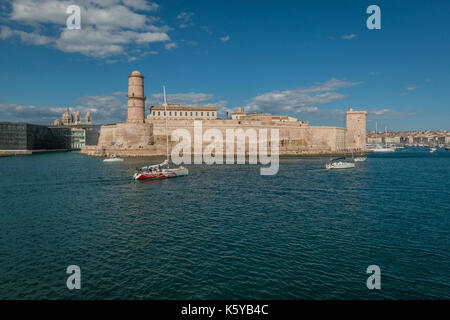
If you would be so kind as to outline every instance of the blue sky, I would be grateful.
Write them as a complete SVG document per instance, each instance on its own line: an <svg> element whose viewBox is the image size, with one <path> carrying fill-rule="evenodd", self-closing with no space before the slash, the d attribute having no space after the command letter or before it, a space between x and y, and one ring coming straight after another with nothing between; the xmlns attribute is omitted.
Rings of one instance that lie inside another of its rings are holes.
<svg viewBox="0 0 450 320"><path fill-rule="evenodd" d="M188 0L181 1L109 0L60 1L50 0L2 0L0 6L0 121L26 121L36 123L51 123L67 105L74 111L91 111L95 123L124 121L126 112L127 75L134 70L140 70L145 76L145 90L148 106L159 102L162 84L167 86L170 101L186 104L216 104L223 114L241 105L249 111L270 112L274 114L288 114L316 125L344 125L344 112L349 108L369 110L368 128L373 130L376 120L380 126L395 130L430 129L450 129L450 1L318 1ZM65 9L72 3L81 6L82 30L67 30ZM381 8L381 30L370 30L366 28L367 8L372 3Z"/></svg>

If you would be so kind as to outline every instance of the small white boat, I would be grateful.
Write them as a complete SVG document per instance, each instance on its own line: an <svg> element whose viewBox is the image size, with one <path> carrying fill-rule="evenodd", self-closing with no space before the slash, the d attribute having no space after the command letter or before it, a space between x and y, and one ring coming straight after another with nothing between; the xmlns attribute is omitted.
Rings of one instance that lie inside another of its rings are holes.
<svg viewBox="0 0 450 320"><path fill-rule="evenodd" d="M388 152L395 152L396 150L396 148L394 147L383 147L377 146L376 148L370 149L370 151L375 152L387 153Z"/></svg>
<svg viewBox="0 0 450 320"><path fill-rule="evenodd" d="M354 162L363 162L367 160L367 157L355 157L354 160Z"/></svg>
<svg viewBox="0 0 450 320"><path fill-rule="evenodd" d="M353 168L355 167L355 163L343 161L341 161L345 159L344 157L342 158L337 158L332 160L328 163L325 164L325 166L327 170L334 169L346 169Z"/></svg>
<svg viewBox="0 0 450 320"><path fill-rule="evenodd" d="M430 148L429 152L432 153L438 150L436 149L438 148L433 147L431 148Z"/></svg>
<svg viewBox="0 0 450 320"><path fill-rule="evenodd" d="M123 162L124 160L123 158L119 158L115 155L114 155L110 156L110 157L103 160L103 162Z"/></svg>

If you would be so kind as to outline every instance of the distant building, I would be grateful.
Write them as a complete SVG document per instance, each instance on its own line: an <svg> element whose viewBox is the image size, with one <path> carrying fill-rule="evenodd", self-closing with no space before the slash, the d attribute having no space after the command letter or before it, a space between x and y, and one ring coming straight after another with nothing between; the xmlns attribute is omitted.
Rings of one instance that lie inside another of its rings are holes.
<svg viewBox="0 0 450 320"><path fill-rule="evenodd" d="M90 112L88 111L86 114L84 123L82 121L82 117L80 112L78 110L75 114L75 118L71 113L69 108L66 108L66 110L63 114L61 118L62 119L55 119L53 125L56 126L68 126L84 124L88 124L92 124L92 117Z"/></svg>
<svg viewBox="0 0 450 320"><path fill-rule="evenodd" d="M172 103L168 103L166 108L168 113L167 118L170 120L212 120L217 119L217 107L213 106L183 106L179 104ZM165 106L153 106L150 108L150 112L147 118L150 120L154 120L165 119Z"/></svg>
<svg viewBox="0 0 450 320"><path fill-rule="evenodd" d="M66 127L50 128L46 126L23 123L18 123L2 122L0 125L0 151L12 153L32 153L33 151L56 150L70 150L70 128Z"/></svg>
<svg viewBox="0 0 450 320"><path fill-rule="evenodd" d="M270 121L271 122L278 122L276 121L285 122L301 122L302 125L308 125L308 121L300 121L296 118L286 115L282 116L274 115L267 113L260 113L256 112L250 113L246 113L242 107L238 107L234 113L232 113L231 118L234 120L256 120L266 122Z"/></svg>

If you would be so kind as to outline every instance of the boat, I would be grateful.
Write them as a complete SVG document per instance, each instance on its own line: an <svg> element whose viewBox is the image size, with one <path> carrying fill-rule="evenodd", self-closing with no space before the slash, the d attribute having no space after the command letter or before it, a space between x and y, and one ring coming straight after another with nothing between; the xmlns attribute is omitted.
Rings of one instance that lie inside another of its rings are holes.
<svg viewBox="0 0 450 320"><path fill-rule="evenodd" d="M383 147L377 146L376 148L370 149L370 151L375 152L381 152L385 153L390 152L394 152L397 150L393 147Z"/></svg>
<svg viewBox="0 0 450 320"><path fill-rule="evenodd" d="M123 162L124 160L123 158L119 158L115 155L113 155L103 160L103 162Z"/></svg>
<svg viewBox="0 0 450 320"><path fill-rule="evenodd" d="M437 149L436 147L431 147L429 151L431 153L433 153L438 150Z"/></svg>
<svg viewBox="0 0 450 320"><path fill-rule="evenodd" d="M188 169L183 167L173 168L169 168L169 163L167 159L162 163L157 165L153 165L141 168L135 171L133 178L136 180L157 179L163 179L184 176L188 176Z"/></svg>
<svg viewBox="0 0 450 320"><path fill-rule="evenodd" d="M163 163L155 165L146 166L136 170L133 176L133 179L138 180L151 180L172 178L176 177L187 176L189 173L188 169L182 166L175 168L170 168L169 161L169 150L168 131L167 108L167 104L165 86L163 86L165 120L166 142L166 159Z"/></svg>
<svg viewBox="0 0 450 320"><path fill-rule="evenodd" d="M333 159L328 163L325 164L325 166L327 170L334 169L346 169L353 168L355 167L355 163L343 161L341 161L347 159L344 157L340 157L342 158L337 158Z"/></svg>
<svg viewBox="0 0 450 320"><path fill-rule="evenodd" d="M354 162L363 162L367 160L367 157L363 156L359 157L355 157L354 160L353 158Z"/></svg>

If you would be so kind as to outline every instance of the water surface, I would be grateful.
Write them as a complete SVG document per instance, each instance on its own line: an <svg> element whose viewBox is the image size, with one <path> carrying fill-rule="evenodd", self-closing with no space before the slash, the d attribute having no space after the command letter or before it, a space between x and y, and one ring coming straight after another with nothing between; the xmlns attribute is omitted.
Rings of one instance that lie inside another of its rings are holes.
<svg viewBox="0 0 450 320"><path fill-rule="evenodd" d="M355 170L328 171L324 169L325 158L282 158L277 176L260 176L258 165L189 165L189 177L159 181L133 182L131 176L135 167L158 162L160 158L127 159L122 163L103 164L102 159L74 153L60 153L0 158L0 299L302 299L423 299L450 298L450 209L450 152L425 153L411 151L371 155L367 162L358 164ZM82 290L66 289L66 267L73 264L81 266ZM379 265L382 273L381 290L368 290L366 268L371 264Z"/></svg>

